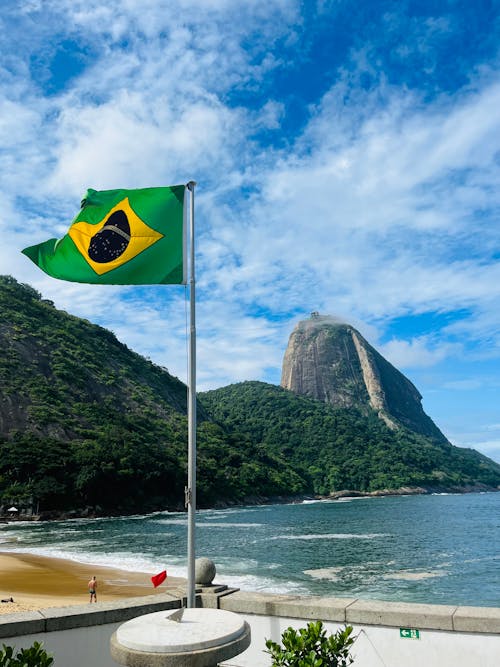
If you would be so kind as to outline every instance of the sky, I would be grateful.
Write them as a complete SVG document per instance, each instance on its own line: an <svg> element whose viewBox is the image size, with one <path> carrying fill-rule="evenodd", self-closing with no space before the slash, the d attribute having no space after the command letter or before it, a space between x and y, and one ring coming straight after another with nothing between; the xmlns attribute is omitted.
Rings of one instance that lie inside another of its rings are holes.
<svg viewBox="0 0 500 667"><path fill-rule="evenodd" d="M72 284L47 277L19 251L26 246L65 234L87 189L137 188L195 182L197 371L199 391L249 379L279 384L284 350L293 327L313 311L347 320L416 385L423 397L423 407L454 445L475 448L500 462L500 224L500 3L495 0L357 0L106 0L2 0L0 39L0 273L32 285L59 308L112 330L121 341L185 381L187 376L188 296L184 286L121 287Z"/></svg>

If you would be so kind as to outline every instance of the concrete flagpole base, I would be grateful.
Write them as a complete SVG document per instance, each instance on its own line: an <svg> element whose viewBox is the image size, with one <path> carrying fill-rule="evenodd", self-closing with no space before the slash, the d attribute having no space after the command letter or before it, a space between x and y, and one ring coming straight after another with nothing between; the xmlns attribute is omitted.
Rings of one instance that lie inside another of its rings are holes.
<svg viewBox="0 0 500 667"><path fill-rule="evenodd" d="M250 626L235 613L217 609L189 608L181 610L156 612L132 619L122 624L112 636L110 642L111 656L116 663L129 667L215 667L221 662L240 654L249 647L251 639Z"/></svg>

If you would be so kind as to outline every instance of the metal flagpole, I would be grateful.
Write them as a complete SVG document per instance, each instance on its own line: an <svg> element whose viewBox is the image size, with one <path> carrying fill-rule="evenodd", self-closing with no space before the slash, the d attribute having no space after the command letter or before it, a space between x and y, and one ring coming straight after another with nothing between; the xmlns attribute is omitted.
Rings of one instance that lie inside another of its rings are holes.
<svg viewBox="0 0 500 667"><path fill-rule="evenodd" d="M194 608L196 603L195 598L195 523L196 501L196 425L197 421L196 408L196 337L195 314L195 259L194 226L194 193L195 181L190 181L187 185L190 195L190 276L189 280L190 292L190 328L188 366L189 381L188 387L188 483L185 491L188 514L187 593L187 608Z"/></svg>

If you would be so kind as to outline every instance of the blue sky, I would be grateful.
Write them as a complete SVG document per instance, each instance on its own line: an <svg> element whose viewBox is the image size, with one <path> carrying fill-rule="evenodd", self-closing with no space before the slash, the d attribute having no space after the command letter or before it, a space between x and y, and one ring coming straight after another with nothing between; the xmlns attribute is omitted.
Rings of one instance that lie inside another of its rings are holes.
<svg viewBox="0 0 500 667"><path fill-rule="evenodd" d="M454 444L473 447L500 461L500 265L499 211L500 205L500 4L494 1L409 1L179 0L3 0L0 12L0 219L3 241L0 251L0 270L36 287L60 308L112 329L123 342L186 380L186 309L184 287L90 287L53 280L38 271L19 251L26 246L65 233L86 190L167 185L196 180L198 380L200 390L254 378L278 384L284 350L293 325L314 310L346 319L414 382L423 395L425 409Z"/></svg>

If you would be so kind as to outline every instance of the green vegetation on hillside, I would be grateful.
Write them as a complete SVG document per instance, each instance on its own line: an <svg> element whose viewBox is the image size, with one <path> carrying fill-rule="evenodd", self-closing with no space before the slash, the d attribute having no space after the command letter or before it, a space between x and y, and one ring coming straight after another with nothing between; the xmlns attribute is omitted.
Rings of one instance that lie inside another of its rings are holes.
<svg viewBox="0 0 500 667"><path fill-rule="evenodd" d="M108 514L142 512L165 508L182 509L187 475L186 386L163 369L130 350L109 331L58 310L31 287L19 284L11 277L0 277L0 511L12 504L44 513L55 511ZM412 486L439 488L464 488L481 484L493 487L500 485L500 466L474 451L455 448L446 442L406 430L390 431L375 414L364 414L353 409L335 409L316 400L301 397L279 387L259 382L246 382L203 394L199 396L197 493L199 507L265 498L352 489L364 491Z"/></svg>
<svg viewBox="0 0 500 667"><path fill-rule="evenodd" d="M0 483L0 506L19 505L42 510L88 510L108 513L144 511L167 507L182 508L187 472L186 386L166 371L128 349L109 331L56 309L29 286L19 284L11 277L0 277ZM222 427L209 421L200 406L198 436L198 502L203 507L222 501L240 501L247 496L274 495L304 490L304 485L286 463L260 447L254 448L245 438L227 435Z"/></svg>
<svg viewBox="0 0 500 667"><path fill-rule="evenodd" d="M500 466L474 450L457 448L446 442L416 434L403 428L395 432L389 429L374 413L367 415L353 409L335 409L320 401L300 396L276 386L259 382L244 382L201 394L199 399L214 418L236 433L242 433L251 441L259 444L272 454L285 458L315 493L324 494L344 489L371 491L383 489L395 489L405 486L433 488L455 488L481 485L495 487L500 484Z"/></svg>

